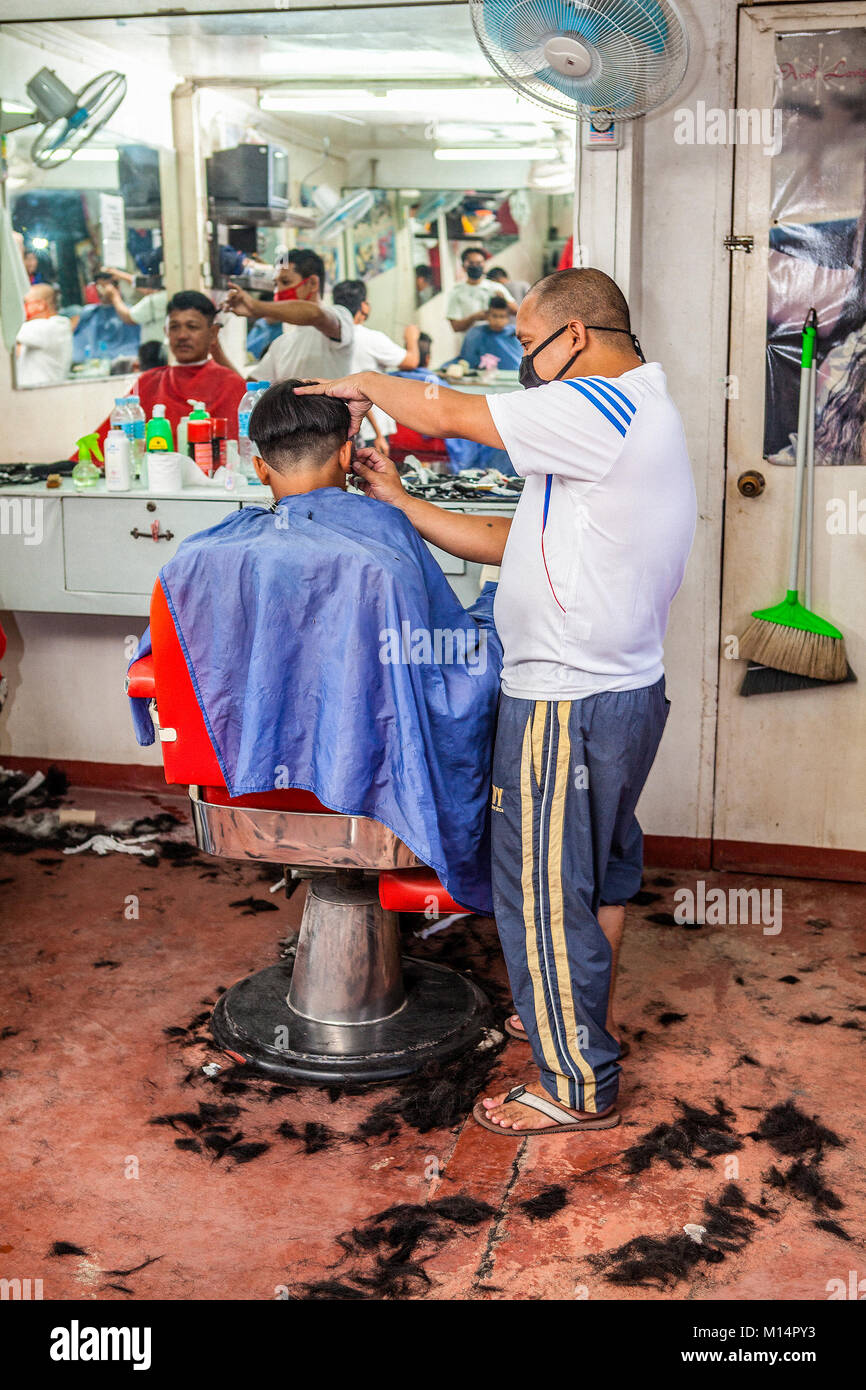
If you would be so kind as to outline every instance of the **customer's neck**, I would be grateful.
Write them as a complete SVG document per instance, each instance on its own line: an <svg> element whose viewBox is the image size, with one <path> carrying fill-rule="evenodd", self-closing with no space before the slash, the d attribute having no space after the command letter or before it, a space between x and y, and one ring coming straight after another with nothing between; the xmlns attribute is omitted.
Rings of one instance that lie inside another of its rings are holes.
<svg viewBox="0 0 866 1390"><path fill-rule="evenodd" d="M272 469L270 475L270 484L274 497L278 501L287 496L293 496L308 493L319 489L335 487L346 490L346 474L335 459L324 466L294 469L288 474L277 473Z"/></svg>

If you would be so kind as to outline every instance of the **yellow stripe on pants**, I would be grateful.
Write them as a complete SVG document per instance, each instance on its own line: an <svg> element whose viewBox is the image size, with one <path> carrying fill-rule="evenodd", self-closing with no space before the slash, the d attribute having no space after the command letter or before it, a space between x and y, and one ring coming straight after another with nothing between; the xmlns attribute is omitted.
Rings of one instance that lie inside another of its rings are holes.
<svg viewBox="0 0 866 1390"><path fill-rule="evenodd" d="M549 817L547 877L550 912L550 932L557 978L560 983L557 995L565 1032L565 1052L576 1062L584 1082L583 1111L596 1113L596 1083L594 1071L583 1056L578 1045L578 1027L575 1015L565 931L561 867L564 818L570 766L570 740L568 728L571 706L570 700L557 703L559 734L552 804Z"/></svg>
<svg viewBox="0 0 866 1390"><path fill-rule="evenodd" d="M533 746L532 737L532 719L528 719L525 730L521 758L520 792L521 796L522 883L523 912L527 961L533 991L533 1003L540 1044L546 1068L557 1078L557 1099L568 1105L568 1083L560 1074L560 1067L550 1030L547 1006L542 981L541 963L538 956L535 915L535 875L536 871L534 850L532 786L531 782Z"/></svg>

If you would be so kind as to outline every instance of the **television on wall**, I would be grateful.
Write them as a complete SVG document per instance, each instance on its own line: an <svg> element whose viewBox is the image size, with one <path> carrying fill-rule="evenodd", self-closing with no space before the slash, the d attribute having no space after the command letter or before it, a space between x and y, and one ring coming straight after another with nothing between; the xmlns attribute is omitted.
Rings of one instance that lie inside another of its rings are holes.
<svg viewBox="0 0 866 1390"><path fill-rule="evenodd" d="M285 150L275 145L250 143L215 152L206 160L208 196L218 204L254 208L283 208L288 206L289 194L288 156Z"/></svg>

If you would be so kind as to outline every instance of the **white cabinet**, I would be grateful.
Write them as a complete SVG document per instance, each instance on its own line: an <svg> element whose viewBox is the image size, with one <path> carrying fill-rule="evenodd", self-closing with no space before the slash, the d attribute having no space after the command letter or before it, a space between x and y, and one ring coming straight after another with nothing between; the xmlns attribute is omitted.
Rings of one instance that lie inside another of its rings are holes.
<svg viewBox="0 0 866 1390"><path fill-rule="evenodd" d="M188 501L181 498L141 498L88 497L63 499L64 576L66 592L123 593L149 596L161 567L173 556L182 540L195 533L213 526L238 509L236 503L221 501Z"/></svg>

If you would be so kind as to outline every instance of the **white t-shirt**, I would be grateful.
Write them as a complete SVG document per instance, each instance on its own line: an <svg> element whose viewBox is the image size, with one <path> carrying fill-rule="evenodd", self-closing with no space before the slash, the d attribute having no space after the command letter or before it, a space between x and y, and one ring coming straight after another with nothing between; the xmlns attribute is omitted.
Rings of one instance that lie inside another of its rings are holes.
<svg viewBox="0 0 866 1390"><path fill-rule="evenodd" d="M466 281L457 283L448 294L446 305L446 318L460 320L470 315L486 309L491 299L498 296L503 296L503 286L485 277L476 282Z"/></svg>
<svg viewBox="0 0 866 1390"><path fill-rule="evenodd" d="M551 383L527 391L487 396L490 413L517 473L526 477L504 553L493 615L504 646L502 689L511 697L537 700L577 699L605 690L630 690L653 684L663 675L663 641L671 602L682 581L696 525L696 494L680 415L669 395L661 364L650 362L615 378L589 377Z"/></svg>
<svg viewBox="0 0 866 1390"><path fill-rule="evenodd" d="M317 378L334 379L350 374L353 370L352 357L356 327L351 314L344 306L327 305L328 311L340 319L340 339L329 338L313 326L284 324L282 334L272 343L259 362L247 368L245 374L248 379L268 381L272 383L292 378L307 379Z"/></svg>
<svg viewBox="0 0 866 1390"><path fill-rule="evenodd" d="M162 343L166 337L165 326L168 296L166 290L158 290L144 296L128 310L130 315L141 328L140 343L155 341Z"/></svg>
<svg viewBox="0 0 866 1390"><path fill-rule="evenodd" d="M54 314L48 317L36 318L26 321L18 331L17 342L23 346L17 357L16 368L16 384L20 387L44 386L59 384L68 378L72 363L72 327L69 319L59 314Z"/></svg>
<svg viewBox="0 0 866 1390"><path fill-rule="evenodd" d="M366 371L388 372L399 368L408 350L398 344L383 332L371 329L362 324L356 324L355 329L353 359L351 369L352 373ZM379 408L375 408L375 415L382 435L387 436L396 432L396 422ZM376 433L366 417L361 426L361 439L372 440Z"/></svg>

